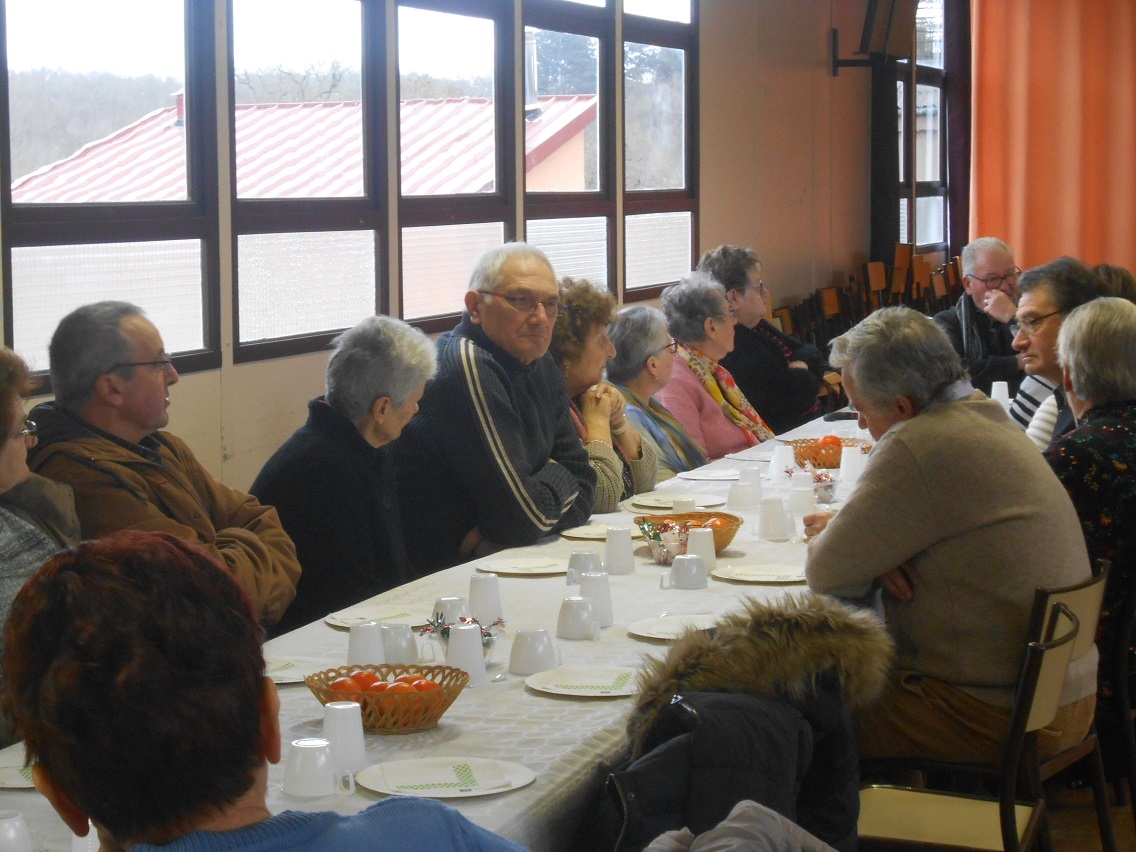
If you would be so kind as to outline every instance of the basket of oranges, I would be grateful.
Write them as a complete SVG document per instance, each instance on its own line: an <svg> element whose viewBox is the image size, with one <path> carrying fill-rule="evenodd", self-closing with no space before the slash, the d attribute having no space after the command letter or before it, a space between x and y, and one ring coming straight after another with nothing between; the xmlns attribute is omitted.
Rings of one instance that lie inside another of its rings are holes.
<svg viewBox="0 0 1136 852"><path fill-rule="evenodd" d="M656 564L670 564L676 555L685 554L690 528L706 527L713 530L716 553L720 553L731 543L742 523L742 519L738 516L722 512L691 512L654 515L636 516L634 521L644 535Z"/></svg>
<svg viewBox="0 0 1136 852"><path fill-rule="evenodd" d="M829 435L816 439L796 439L785 442L793 447L795 459L798 466L803 467L810 465L814 468L825 469L839 468L842 454L845 448L865 453L871 448L871 441L855 438L844 438Z"/></svg>
<svg viewBox="0 0 1136 852"><path fill-rule="evenodd" d="M411 733L436 727L440 718L468 683L469 675L464 670L442 665L381 665L343 666L318 672L305 678L306 684L321 704L337 701L354 701L360 704L364 730L370 733L391 734Z"/></svg>

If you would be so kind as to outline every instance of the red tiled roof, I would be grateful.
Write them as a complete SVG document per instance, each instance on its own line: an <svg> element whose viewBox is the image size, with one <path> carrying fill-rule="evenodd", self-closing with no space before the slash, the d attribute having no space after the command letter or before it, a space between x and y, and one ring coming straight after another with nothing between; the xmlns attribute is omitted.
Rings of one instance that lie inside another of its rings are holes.
<svg viewBox="0 0 1136 852"><path fill-rule="evenodd" d="M236 105L238 196L248 198L357 196L362 189L361 115L359 102L321 102L317 103ZM43 167L13 182L12 195L15 203L91 203L182 200L185 192L184 132L176 123L176 106L155 111L103 139L86 144L72 156ZM492 101L481 97L403 101L400 108L403 194L453 194L483 192L493 189L495 144ZM563 95L538 98L543 113L526 125L526 166L531 169L596 118L596 95Z"/></svg>

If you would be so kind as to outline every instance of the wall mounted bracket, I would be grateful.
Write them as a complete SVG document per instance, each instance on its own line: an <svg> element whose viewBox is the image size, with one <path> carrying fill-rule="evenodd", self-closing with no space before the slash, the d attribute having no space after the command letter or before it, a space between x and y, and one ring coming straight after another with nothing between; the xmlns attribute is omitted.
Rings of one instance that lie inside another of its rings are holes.
<svg viewBox="0 0 1136 852"><path fill-rule="evenodd" d="M872 63L870 58L860 59L839 59L838 38L838 30L834 28L831 31L831 42L832 76L838 76L840 67L870 67Z"/></svg>

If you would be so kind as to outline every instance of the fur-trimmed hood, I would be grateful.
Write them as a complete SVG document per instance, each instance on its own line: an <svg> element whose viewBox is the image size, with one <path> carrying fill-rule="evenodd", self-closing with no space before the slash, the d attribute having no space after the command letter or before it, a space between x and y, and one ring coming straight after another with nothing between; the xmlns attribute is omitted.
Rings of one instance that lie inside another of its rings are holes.
<svg viewBox="0 0 1136 852"><path fill-rule="evenodd" d="M672 646L664 660L648 659L639 677L639 693L627 726L633 755L638 756L643 738L673 695L688 692L745 692L763 695L781 694L798 701L806 698L820 675L829 673L839 681L845 705L850 711L870 703L882 692L894 655L894 644L880 620L868 610L853 609L826 595L806 593L769 603L747 598L743 609L720 618L711 631L689 630Z"/></svg>

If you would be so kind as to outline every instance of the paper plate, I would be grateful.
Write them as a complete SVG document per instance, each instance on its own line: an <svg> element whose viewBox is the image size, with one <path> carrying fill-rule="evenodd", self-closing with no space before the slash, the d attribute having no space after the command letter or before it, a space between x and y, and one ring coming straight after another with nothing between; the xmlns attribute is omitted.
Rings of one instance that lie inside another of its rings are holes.
<svg viewBox="0 0 1136 852"><path fill-rule="evenodd" d="M571 540L585 540L606 541L607 531L611 525L603 523L595 523L564 530L560 534L563 538ZM643 537L641 531L630 525L632 539L639 539Z"/></svg>
<svg viewBox="0 0 1136 852"><path fill-rule="evenodd" d="M632 513L653 512L669 512L673 510L673 496L657 497L648 497L644 495L639 495L623 501L621 508ZM726 502L726 498L703 494L694 494L695 506L694 511L704 511L724 506Z"/></svg>
<svg viewBox="0 0 1136 852"><path fill-rule="evenodd" d="M717 578L739 582L762 584L794 584L805 583L804 567L800 565L780 564L761 564L752 566L720 566L711 571L711 575Z"/></svg>
<svg viewBox="0 0 1136 852"><path fill-rule="evenodd" d="M487 573L493 573L503 576L553 576L567 574L567 562L544 556L521 556L511 557L505 556L489 559L475 565L477 571Z"/></svg>
<svg viewBox="0 0 1136 852"><path fill-rule="evenodd" d="M630 696L636 694L635 677L637 672L636 668L616 666L558 666L558 667L531 675L525 681L526 686L538 691L560 695L593 697L602 696Z"/></svg>
<svg viewBox="0 0 1136 852"><path fill-rule="evenodd" d="M426 626L430 617L413 605L409 607L389 604L359 604L325 616L324 622L332 626L349 629L353 625L371 621L392 624L407 624L413 627Z"/></svg>
<svg viewBox="0 0 1136 852"><path fill-rule="evenodd" d="M535 781L535 772L522 765L492 759L459 757L434 757L397 761L373 765L356 774L356 784L371 791L392 795L419 796L434 798L461 798L497 794L523 787Z"/></svg>
<svg viewBox="0 0 1136 852"><path fill-rule="evenodd" d="M34 787L31 766L24 768L25 752L23 742L18 742L0 751L0 788L7 789L29 789Z"/></svg>
<svg viewBox="0 0 1136 852"><path fill-rule="evenodd" d="M723 469L714 470L697 469L688 471L682 471L677 474L678 478L697 481L735 481L739 479L739 471L735 469L721 470Z"/></svg>
<svg viewBox="0 0 1136 852"><path fill-rule="evenodd" d="M305 678L309 675L314 674L327 668L327 661L315 661L307 659L270 656L265 658L266 668L265 674L277 684L303 683Z"/></svg>
<svg viewBox="0 0 1136 852"><path fill-rule="evenodd" d="M641 620L628 626L628 635L642 638L672 640L685 633L688 628L706 629L712 626L717 620L717 615L705 613L690 615L672 615L662 616Z"/></svg>

